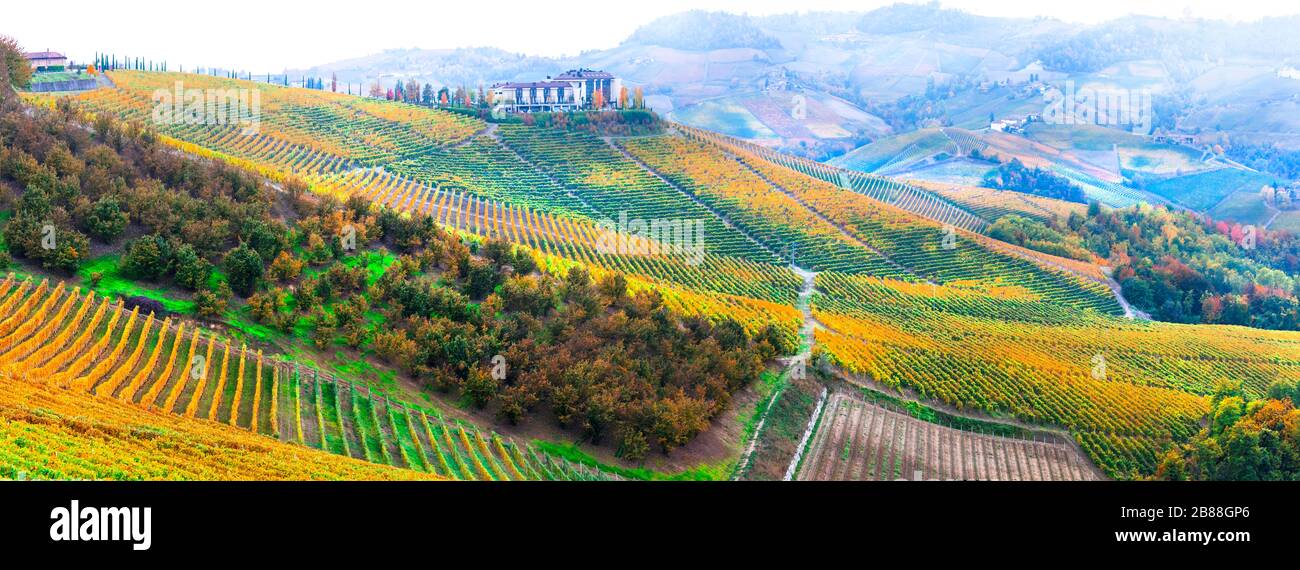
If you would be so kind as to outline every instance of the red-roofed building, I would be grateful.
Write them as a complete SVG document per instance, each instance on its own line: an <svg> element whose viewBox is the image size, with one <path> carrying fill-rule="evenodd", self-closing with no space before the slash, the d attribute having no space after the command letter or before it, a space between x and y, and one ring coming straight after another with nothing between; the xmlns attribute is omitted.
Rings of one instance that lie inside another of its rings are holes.
<svg viewBox="0 0 1300 570"><path fill-rule="evenodd" d="M568 111L592 107L594 93L600 91L607 106L614 101L621 86L621 81L609 73L584 69L575 69L540 82L513 82L499 83L492 86L494 106L498 106L506 112L539 112Z"/></svg>
<svg viewBox="0 0 1300 570"><path fill-rule="evenodd" d="M42 52L33 52L24 54L25 58L29 61L33 69L62 68L67 66L68 60L63 54L46 50Z"/></svg>

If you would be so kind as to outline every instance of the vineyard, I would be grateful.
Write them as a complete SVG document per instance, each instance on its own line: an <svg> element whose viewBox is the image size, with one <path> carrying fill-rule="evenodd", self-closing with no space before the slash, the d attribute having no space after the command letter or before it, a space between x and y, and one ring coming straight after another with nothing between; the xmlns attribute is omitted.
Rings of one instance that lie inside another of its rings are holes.
<svg viewBox="0 0 1300 570"><path fill-rule="evenodd" d="M791 198L775 190L754 172L728 158L717 148L679 138L659 137L631 139L621 144L631 154L748 232L771 249L781 252L786 259L796 257L799 264L813 270L831 270L892 275L901 274L884 257L858 244Z"/></svg>
<svg viewBox="0 0 1300 570"><path fill-rule="evenodd" d="M836 168L691 127L673 125L665 135L608 139L579 130L486 123L453 113L391 102L193 75L110 71L116 87L73 96L87 110L148 122L151 91L184 80L186 88L262 88L262 122L257 134L241 134L237 125L162 125L159 140L180 150L245 166L278 181L299 178L320 195L366 197L378 206L423 215L471 239L498 238L527 247L543 270L560 275L572 266L626 274L629 291L652 289L674 310L711 319L732 318L753 332L773 323L792 341L805 322L795 303L803 280L794 269L817 271L809 318L816 323L815 351L853 382L905 392L973 414L1015 420L1067 431L1076 441L1066 446L969 438L908 420L890 432L871 427L889 415L852 400L832 400L826 416L859 425L816 438L822 450L805 459L846 477L877 478L886 452L895 465L923 465L927 476L1029 479L1084 476L1072 455L1076 443L1108 477L1133 478L1151 474L1160 450L1198 430L1217 378L1239 379L1250 394L1262 394L1270 382L1300 380L1300 338L1293 333L1127 320L1099 265L1037 253L983 235L996 218L1012 213L1043 219L1068 216L1072 207L1006 192L968 193ZM134 313L61 286L9 279L0 302L0 368L127 406L226 427L341 456L456 479L584 479L602 475L482 430L228 343L183 323ZM603 223L622 219L698 221L703 226L701 256L682 255L663 239ZM888 434L964 446L959 464L933 459L929 448L881 446ZM831 461L847 438L849 455L875 445L877 461ZM1122 188L1088 180L1116 200L1134 199ZM212 364L193 377L194 360ZM955 145L975 145L958 130ZM630 248L610 252L611 239Z"/></svg>
<svg viewBox="0 0 1300 570"><path fill-rule="evenodd" d="M681 125L675 125L688 138L712 143L742 156L749 156L840 187L939 223L979 232L987 227L988 221L931 192L887 178L839 168L801 158L780 154L760 146L715 133Z"/></svg>
<svg viewBox="0 0 1300 570"><path fill-rule="evenodd" d="M1126 207L1145 202L1153 201L1148 195L1114 182L1104 181L1096 177L1074 169L1057 167L1053 166L1053 170L1058 174L1068 179L1081 187L1089 198L1113 207Z"/></svg>
<svg viewBox="0 0 1300 570"><path fill-rule="evenodd" d="M978 187L960 186L927 182L916 182L918 186L930 189L991 221L1012 214L1032 218L1047 223L1054 219L1066 220L1073 211L1083 215L1086 210L1086 205L1058 200L1017 192Z"/></svg>
<svg viewBox="0 0 1300 570"><path fill-rule="evenodd" d="M194 74L125 71L109 73L118 89L90 91L79 97L93 111L106 111L143 122L150 121L155 105L151 97L155 92L171 93L174 89L229 90L258 90L260 107L255 135L245 135L241 124L212 125L201 121L164 121L161 126L162 133L222 153L267 163L291 172L327 172L387 163L466 140L484 126L480 121L456 114L395 102L382 102L322 91L301 89Z"/></svg>
<svg viewBox="0 0 1300 570"><path fill-rule="evenodd" d="M116 401L122 406L84 405L127 410L126 417L161 415L195 433L210 434L218 423L250 435L264 436L254 448L285 454L277 442L444 478L474 480L601 480L605 475L537 451L530 447L352 385L231 344L184 322L139 315L138 309L127 311L117 302L44 280L37 284L10 276L0 283L0 368L12 383L22 382L57 391L61 400ZM98 478L111 475L70 465L44 465L30 457L14 463L28 472ZM122 477L187 476L195 471L175 470L124 470ZM309 471L288 471L275 477L314 477ZM46 462L67 461L64 455L49 455ZM230 474L238 479L264 473L252 470L249 475ZM367 471L354 466L357 475Z"/></svg>
<svg viewBox="0 0 1300 570"><path fill-rule="evenodd" d="M1115 319L1032 302L1023 289L976 291L827 273L820 275L812 313L825 328L817 332L817 348L864 383L909 390L921 397L979 413L1069 428L1108 475L1125 477L1153 471L1155 453L1170 441L1184 438L1197 430L1219 378L1239 379L1250 393L1262 394L1273 380L1300 380L1300 340L1293 334L1252 329L1193 326Z"/></svg>
<svg viewBox="0 0 1300 570"><path fill-rule="evenodd" d="M686 220L702 222L705 248L708 253L761 262L774 262L778 260L774 254L702 206L688 199L680 191L657 178L598 138L587 134L505 125L499 129L503 141L531 163L563 184L607 219L619 220L621 216L635 220Z"/></svg>
<svg viewBox="0 0 1300 570"><path fill-rule="evenodd" d="M1053 439L1029 440L955 429L916 419L907 414L840 393L830 397L822 414L820 426L799 466L798 480L882 480L965 480L1026 481L1093 480L1100 478L1087 459L1069 443Z"/></svg>

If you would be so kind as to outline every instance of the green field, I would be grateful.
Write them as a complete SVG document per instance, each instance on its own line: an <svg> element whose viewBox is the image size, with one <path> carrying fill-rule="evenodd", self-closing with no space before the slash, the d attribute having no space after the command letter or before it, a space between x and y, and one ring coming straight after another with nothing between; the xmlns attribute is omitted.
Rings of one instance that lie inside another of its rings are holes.
<svg viewBox="0 0 1300 570"><path fill-rule="evenodd" d="M745 107L733 101L705 101L700 103L676 110L669 114L670 119L698 127L742 138L775 141L780 137L766 126Z"/></svg>
<svg viewBox="0 0 1300 570"><path fill-rule="evenodd" d="M1210 216L1216 219L1229 220L1246 224L1261 225L1269 221L1273 213L1260 197L1256 190L1241 190L1230 195L1217 206L1209 212Z"/></svg>
<svg viewBox="0 0 1300 570"><path fill-rule="evenodd" d="M1268 227L1269 230L1278 231L1288 231L1294 233L1300 233L1300 211L1294 210L1288 210L1280 213Z"/></svg>
<svg viewBox="0 0 1300 570"><path fill-rule="evenodd" d="M1249 171L1232 168L1223 168L1215 170L1175 177L1148 184L1145 189L1155 194L1202 212L1213 208L1228 195L1241 191L1243 195L1241 203L1230 207L1229 211L1236 211L1247 207L1246 197L1253 195L1258 201L1258 191L1260 187L1271 182L1271 177Z"/></svg>
<svg viewBox="0 0 1300 570"><path fill-rule="evenodd" d="M63 71L61 72L51 72L35 73L32 77L32 83L42 83L68 81L82 79L90 79L92 76L80 71Z"/></svg>
<svg viewBox="0 0 1300 570"><path fill-rule="evenodd" d="M955 151L956 145L951 141L938 129L923 129L900 135L878 140L828 162L834 166L871 173L889 167L893 169L904 167L909 163L927 158L938 153Z"/></svg>
<svg viewBox="0 0 1300 570"><path fill-rule="evenodd" d="M993 166L986 162L967 159L954 159L920 167L916 169L893 173L892 175L902 178L969 186L979 186L987 173L992 170Z"/></svg>

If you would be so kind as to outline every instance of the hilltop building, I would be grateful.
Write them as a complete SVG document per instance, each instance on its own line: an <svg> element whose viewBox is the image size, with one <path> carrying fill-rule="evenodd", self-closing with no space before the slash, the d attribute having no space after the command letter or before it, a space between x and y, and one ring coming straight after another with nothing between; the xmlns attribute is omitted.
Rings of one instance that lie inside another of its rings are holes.
<svg viewBox="0 0 1300 570"><path fill-rule="evenodd" d="M1156 142L1175 145L1196 146L1196 139L1195 135L1174 132L1163 129L1156 129L1151 138Z"/></svg>
<svg viewBox="0 0 1300 570"><path fill-rule="evenodd" d="M24 55L34 70L61 70L67 66L68 62L67 57L57 52L47 51L41 52L35 52L25 53Z"/></svg>
<svg viewBox="0 0 1300 570"><path fill-rule="evenodd" d="M609 73L582 68L567 71L555 77L547 77L545 81L529 82L509 82L494 84L492 88L494 105L500 105L505 112L516 113L567 111L596 108L597 93L604 107L613 104L622 88L622 80Z"/></svg>

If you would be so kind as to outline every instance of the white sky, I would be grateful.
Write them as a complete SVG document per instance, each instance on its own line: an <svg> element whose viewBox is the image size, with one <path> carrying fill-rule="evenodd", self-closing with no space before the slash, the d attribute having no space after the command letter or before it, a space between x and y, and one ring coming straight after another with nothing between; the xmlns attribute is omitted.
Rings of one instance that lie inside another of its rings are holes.
<svg viewBox="0 0 1300 570"><path fill-rule="evenodd" d="M400 0L287 2L279 0L222 0L215 2L184 0L148 0L132 2L65 0L53 6L38 2L13 2L4 12L18 18L0 24L0 33L13 36L30 51L55 50L84 63L97 51L169 61L169 65L231 67L256 73L304 67L375 53L388 48L441 48L489 46L536 55L553 56L615 46L639 26L659 16L692 9L718 10L761 15L813 10L867 11L895 0L539 0L531 3L517 0ZM1300 5L1293 0L965 0L942 0L942 5L980 14L1002 16L1045 16L1091 24L1130 14L1245 20L1300 12Z"/></svg>

